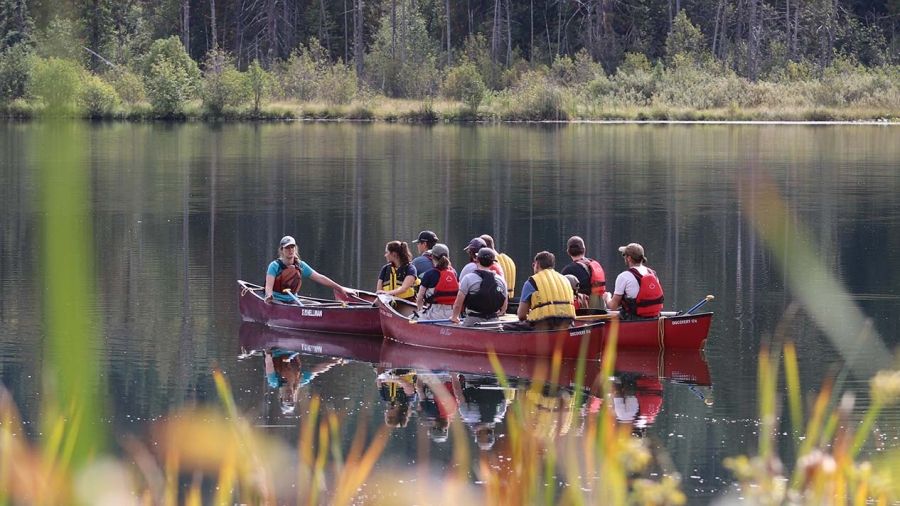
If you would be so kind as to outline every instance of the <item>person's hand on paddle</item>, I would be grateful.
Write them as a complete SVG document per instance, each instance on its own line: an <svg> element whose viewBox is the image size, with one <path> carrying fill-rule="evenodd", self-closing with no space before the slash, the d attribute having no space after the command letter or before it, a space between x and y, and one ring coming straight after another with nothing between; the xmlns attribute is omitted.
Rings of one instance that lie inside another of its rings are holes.
<svg viewBox="0 0 900 506"><path fill-rule="evenodd" d="M449 322L456 324L458 324L460 323L460 319L458 315L454 315L449 318Z"/></svg>
<svg viewBox="0 0 900 506"><path fill-rule="evenodd" d="M266 295L265 294L264 301L266 304L270 304L272 301L273 297L271 293Z"/></svg>

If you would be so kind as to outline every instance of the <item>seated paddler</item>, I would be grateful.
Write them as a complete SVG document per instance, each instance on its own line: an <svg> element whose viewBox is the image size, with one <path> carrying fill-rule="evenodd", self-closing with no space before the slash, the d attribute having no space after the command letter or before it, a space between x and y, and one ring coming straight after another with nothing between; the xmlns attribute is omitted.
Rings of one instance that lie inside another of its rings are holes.
<svg viewBox="0 0 900 506"><path fill-rule="evenodd" d="M281 239L278 253L278 257L269 264L266 275L265 292L265 301L270 303L273 298L280 302L293 304L296 300L290 295L284 291L288 290L294 294L298 294L304 279L309 279L317 283L348 295L355 292L343 287L326 276L315 271L304 261L300 260L296 240L291 236L285 236Z"/></svg>
<svg viewBox="0 0 900 506"><path fill-rule="evenodd" d="M430 251L433 265L421 278L421 284L418 290L416 301L417 311L423 319L447 319L451 316L453 307L459 287L457 275L451 264L449 256L449 248L444 244L436 243Z"/></svg>
<svg viewBox="0 0 900 506"><path fill-rule="evenodd" d="M663 289L655 271L646 265L647 260L642 245L634 243L619 247L619 251L627 268L617 276L613 293L608 303L608 309L613 310L619 309L619 318L626 319L658 318L663 307L664 297Z"/></svg>
<svg viewBox="0 0 900 506"><path fill-rule="evenodd" d="M397 240L386 243L384 256L388 263L382 267L376 285L376 293L385 294L415 302L416 293L421 282L417 275L416 267L411 263L412 259L410 249L406 243Z"/></svg>
<svg viewBox="0 0 900 506"><path fill-rule="evenodd" d="M541 251L535 255L532 266L534 274L524 283L517 313L518 318L522 323L535 330L547 330L568 328L574 320L575 314L575 309L571 284L564 276L555 270L555 256L547 251Z"/></svg>
<svg viewBox="0 0 900 506"><path fill-rule="evenodd" d="M475 269L461 278L450 321L458 324L464 308L466 315L462 323L466 326L474 326L478 323L484 322L497 321L506 310L508 302L508 293L504 278L492 270L491 266L496 262L496 256L494 250L484 247L477 251Z"/></svg>

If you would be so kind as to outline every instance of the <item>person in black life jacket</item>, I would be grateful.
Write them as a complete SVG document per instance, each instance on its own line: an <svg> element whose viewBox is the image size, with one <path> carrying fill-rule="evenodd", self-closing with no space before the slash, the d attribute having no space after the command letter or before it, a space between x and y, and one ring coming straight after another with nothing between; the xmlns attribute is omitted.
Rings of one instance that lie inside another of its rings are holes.
<svg viewBox="0 0 900 506"><path fill-rule="evenodd" d="M507 290L503 276L495 273L492 268L496 259L496 254L491 248L480 248L476 256L476 266L474 270L462 277L450 319L451 322L458 323L464 308L467 316L463 322L463 326L474 326L477 322L496 321L505 312L508 303Z"/></svg>
<svg viewBox="0 0 900 506"><path fill-rule="evenodd" d="M420 232L416 240L411 242L415 243L420 256L413 259L412 263L416 268L417 272L417 276L421 279L425 273L433 268L432 259L425 254L432 249L439 240L435 233L429 230L425 230Z"/></svg>
<svg viewBox="0 0 900 506"><path fill-rule="evenodd" d="M391 241L386 244L384 256L388 263L384 265L379 275L376 286L376 293L385 294L415 302L416 293L421 280L417 277L416 267L411 263L412 259L408 245L404 242L398 241Z"/></svg>
<svg viewBox="0 0 900 506"><path fill-rule="evenodd" d="M622 255L627 269L617 276L613 293L608 302L608 310L615 310L620 309L619 316L624 319L645 318L658 318L663 306L664 295L662 287L655 272L644 264L647 260L642 246L637 243L631 243L625 246L619 247L619 251Z"/></svg>
<svg viewBox="0 0 900 506"><path fill-rule="evenodd" d="M449 249L446 245L438 243L430 250L433 263L433 267L422 276L416 299L417 311L423 319L447 319L452 315L453 307L459 288L459 283L457 275L450 262L449 255ZM426 303L428 308L423 312Z"/></svg>
<svg viewBox="0 0 900 506"><path fill-rule="evenodd" d="M578 279L580 287L579 292L588 296L590 300L590 307L605 309L606 277L603 269L599 262L586 256L586 250L584 240L578 236L573 236L567 240L567 253L573 261L560 271L562 275L573 275Z"/></svg>
<svg viewBox="0 0 900 506"><path fill-rule="evenodd" d="M524 283L517 313L520 324L533 329L540 330L561 329L570 327L575 318L575 310L571 285L566 278L555 270L555 256L547 251L541 251L535 255L532 266L534 274Z"/></svg>
<svg viewBox="0 0 900 506"><path fill-rule="evenodd" d="M317 283L348 295L356 293L338 284L326 276L315 271L305 262L300 260L297 250L297 244L293 236L285 236L281 239L277 258L270 263L267 269L265 288L265 302L271 302L273 298L278 301L291 304L295 303L294 299L283 291L288 288L295 296L299 292L303 279L307 278Z"/></svg>

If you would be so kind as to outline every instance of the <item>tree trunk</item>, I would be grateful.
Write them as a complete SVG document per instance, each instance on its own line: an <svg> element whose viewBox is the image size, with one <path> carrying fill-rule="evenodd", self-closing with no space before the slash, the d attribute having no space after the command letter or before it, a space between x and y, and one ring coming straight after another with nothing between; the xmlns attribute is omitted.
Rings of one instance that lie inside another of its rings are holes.
<svg viewBox="0 0 900 506"><path fill-rule="evenodd" d="M749 0L749 18L748 41L748 72L750 81L756 81L758 76L758 68L759 64L758 60L759 44L758 0Z"/></svg>
<svg viewBox="0 0 900 506"><path fill-rule="evenodd" d="M499 28L499 23L500 9L499 4L500 0L494 0L494 4L491 37L491 55L492 61L496 62L497 60Z"/></svg>
<svg viewBox="0 0 900 506"><path fill-rule="evenodd" d="M712 39L712 54L715 59L718 55L717 50L717 45L720 27L720 19L722 12L722 8L723 0L718 0L714 23L714 33Z"/></svg>
<svg viewBox="0 0 900 506"><path fill-rule="evenodd" d="M354 56L357 75L357 79L361 84L362 80L364 68L363 25L363 16L364 0L355 0L356 4L356 8L354 14Z"/></svg>
<svg viewBox="0 0 900 506"><path fill-rule="evenodd" d="M507 33L507 66L510 66L512 63L512 53L511 30L510 0L506 0L506 11Z"/></svg>
<svg viewBox="0 0 900 506"><path fill-rule="evenodd" d="M266 36L268 45L266 58L269 65L270 65L274 62L278 55L277 46L278 37L277 36L277 18L275 12L276 0L267 0L266 5Z"/></svg>
<svg viewBox="0 0 900 506"><path fill-rule="evenodd" d="M216 13L215 0L210 0L211 27L211 45L214 50L218 48L217 32L216 17Z"/></svg>
<svg viewBox="0 0 900 506"><path fill-rule="evenodd" d="M396 44L397 21L396 8L396 0L391 0L391 56L393 60L395 58Z"/></svg>
<svg viewBox="0 0 900 506"><path fill-rule="evenodd" d="M534 0L530 0L530 38L529 61L533 63L534 57Z"/></svg>
<svg viewBox="0 0 900 506"><path fill-rule="evenodd" d="M450 0L445 0L446 27L447 43L447 64L448 68L452 63L451 44L451 23L450 4Z"/></svg>
<svg viewBox="0 0 900 506"><path fill-rule="evenodd" d="M330 38L325 26L326 16L326 11L325 7L324 0L319 0L320 8L319 36L321 41L324 41L325 48L331 53Z"/></svg>
<svg viewBox="0 0 900 506"><path fill-rule="evenodd" d="M182 6L182 42L187 53L190 54L190 7L189 0L182 0L181 4Z"/></svg>
<svg viewBox="0 0 900 506"><path fill-rule="evenodd" d="M348 28L347 7L347 0L343 0L343 12L344 34L344 63L349 63L349 32Z"/></svg>

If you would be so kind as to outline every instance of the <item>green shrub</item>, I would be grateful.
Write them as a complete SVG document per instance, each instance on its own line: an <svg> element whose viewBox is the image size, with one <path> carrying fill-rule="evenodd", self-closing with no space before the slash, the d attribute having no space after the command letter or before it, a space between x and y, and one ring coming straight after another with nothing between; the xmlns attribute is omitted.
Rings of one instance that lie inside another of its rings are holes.
<svg viewBox="0 0 900 506"><path fill-rule="evenodd" d="M111 84L122 101L129 105L134 105L146 100L146 91L141 77L124 67L120 66L106 74L107 81Z"/></svg>
<svg viewBox="0 0 900 506"><path fill-rule="evenodd" d="M320 45L317 39L312 38L307 46L303 46L293 52L287 61L280 75L280 85L288 97L294 98L300 101L310 101L315 99L319 88L318 84L321 76L329 65L329 61L326 50Z"/></svg>
<svg viewBox="0 0 900 506"><path fill-rule="evenodd" d="M519 85L505 93L505 110L500 111L501 118L511 120L539 121L552 120L564 120L569 117L563 108L563 98L561 89L544 73L537 71L533 71L523 75Z"/></svg>
<svg viewBox="0 0 900 506"><path fill-rule="evenodd" d="M680 10L674 18L672 25L672 29L666 39L666 58L669 65L673 64L675 59L678 55L682 55L694 63L699 63L708 57L705 44L705 40L702 31L690 21L685 10Z"/></svg>
<svg viewBox="0 0 900 506"><path fill-rule="evenodd" d="M354 69L348 65L344 65L341 61L324 68L317 84L317 97L322 100L331 104L347 104L351 102L356 94L358 89L357 82L357 77Z"/></svg>
<svg viewBox="0 0 900 506"><path fill-rule="evenodd" d="M17 44L0 52L0 104L7 103L25 96L28 88L32 73L32 53L25 44Z"/></svg>
<svg viewBox="0 0 900 506"><path fill-rule="evenodd" d="M86 59L87 53L82 49L84 45L78 34L79 28L76 22L62 17L55 16L50 21L45 29L38 32L35 37L36 41L35 48L38 55L47 58L55 58L75 61L81 63Z"/></svg>
<svg viewBox="0 0 900 506"><path fill-rule="evenodd" d="M201 72L196 62L186 52L179 38L174 35L168 38L155 40L151 45L147 53L139 62L141 72L146 78L152 76L154 66L164 60L168 61L170 66L177 68L193 91L198 88L201 77Z"/></svg>
<svg viewBox="0 0 900 506"><path fill-rule="evenodd" d="M75 62L54 57L45 58L39 58L35 60L33 76L31 83L31 93L42 100L45 106L45 113L54 116L65 116L77 114L78 101L82 87L84 70Z"/></svg>
<svg viewBox="0 0 900 506"><path fill-rule="evenodd" d="M263 101L267 98L271 89L272 81L272 75L260 66L258 60L254 60L249 67L245 76L250 95L253 105L253 111L258 114Z"/></svg>
<svg viewBox="0 0 900 506"><path fill-rule="evenodd" d="M182 66L176 65L166 59L162 59L153 64L145 81L148 97L156 114L162 117L171 118L183 115L185 105L193 93L193 80L186 72Z"/></svg>
<svg viewBox="0 0 900 506"><path fill-rule="evenodd" d="M551 67L551 75L556 83L565 86L576 86L588 84L598 76L605 76L601 65L594 61L586 49L581 49L573 58L565 55L559 56L555 59Z"/></svg>
<svg viewBox="0 0 900 506"><path fill-rule="evenodd" d="M246 78L233 66L231 59L225 51L220 49L214 49L209 52L205 61L202 88L202 96L204 107L214 116L220 115L226 107L237 107L249 100L250 92Z"/></svg>
<svg viewBox="0 0 900 506"><path fill-rule="evenodd" d="M466 62L451 69L448 73L443 85L443 95L448 98L464 102L470 111L476 111L483 99L486 91L486 87L480 74L474 64Z"/></svg>
<svg viewBox="0 0 900 506"><path fill-rule="evenodd" d="M397 12L396 37L392 32L391 13L387 12L382 16L380 26L367 59L367 65L373 80L373 85L389 96L417 98L433 95L439 86L440 76L437 69L436 50L435 44L428 34L425 19L420 10L419 2L412 0L397 0Z"/></svg>
<svg viewBox="0 0 900 506"><path fill-rule="evenodd" d="M84 80L80 98L83 109L88 118L100 118L110 116L120 104L120 99L113 86L106 82L96 75L90 74L86 74Z"/></svg>

